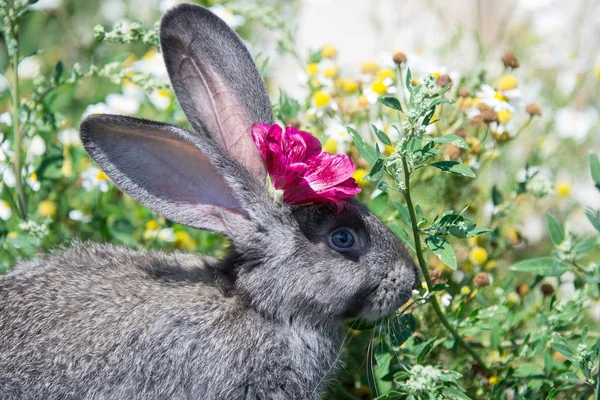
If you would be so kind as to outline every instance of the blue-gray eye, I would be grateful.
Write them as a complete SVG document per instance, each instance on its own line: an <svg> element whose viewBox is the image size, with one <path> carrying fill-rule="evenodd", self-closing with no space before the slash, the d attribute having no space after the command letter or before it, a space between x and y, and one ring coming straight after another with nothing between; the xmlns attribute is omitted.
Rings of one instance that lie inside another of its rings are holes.
<svg viewBox="0 0 600 400"><path fill-rule="evenodd" d="M347 230L338 230L331 235L330 239L333 246L340 249L347 249L353 247L355 242L355 238L351 232Z"/></svg>

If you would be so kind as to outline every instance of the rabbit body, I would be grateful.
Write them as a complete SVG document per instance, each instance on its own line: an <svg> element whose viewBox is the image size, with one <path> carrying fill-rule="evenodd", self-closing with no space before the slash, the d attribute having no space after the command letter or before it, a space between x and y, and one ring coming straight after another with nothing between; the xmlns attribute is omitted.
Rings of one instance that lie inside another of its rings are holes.
<svg viewBox="0 0 600 400"><path fill-rule="evenodd" d="M0 399L317 399L321 387L335 370L334 365L339 345L339 324L312 326L266 319L247 305L241 297L233 293L219 263L228 262L200 256L137 251L113 246L86 243L44 259L25 263L7 276L0 278Z"/></svg>

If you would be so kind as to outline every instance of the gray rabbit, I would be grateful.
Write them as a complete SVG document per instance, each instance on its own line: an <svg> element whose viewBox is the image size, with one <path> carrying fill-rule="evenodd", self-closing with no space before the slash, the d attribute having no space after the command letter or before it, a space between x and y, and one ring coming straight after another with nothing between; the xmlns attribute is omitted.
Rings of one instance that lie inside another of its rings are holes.
<svg viewBox="0 0 600 400"><path fill-rule="evenodd" d="M108 245L80 243L35 261L23 263L0 279L0 399L317 399L335 372L342 339L342 319L352 317L375 319L391 313L408 300L420 274L399 240L368 209L355 200L343 200L342 210L331 204L292 206L273 199L266 190L266 167L249 134L253 122L273 123L269 100L262 79L250 55L237 35L219 18L200 6L182 4L169 11L162 20L160 39L172 86L195 132L165 124L116 115L91 115L81 123L81 138L88 153L126 194L175 222L229 236L232 245L228 256L222 259L187 254L139 251Z"/></svg>

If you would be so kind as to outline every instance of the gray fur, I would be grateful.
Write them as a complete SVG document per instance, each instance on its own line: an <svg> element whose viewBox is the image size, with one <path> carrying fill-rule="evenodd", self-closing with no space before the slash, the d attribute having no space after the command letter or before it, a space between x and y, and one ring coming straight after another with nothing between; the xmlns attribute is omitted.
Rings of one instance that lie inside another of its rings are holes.
<svg viewBox="0 0 600 400"><path fill-rule="evenodd" d="M409 298L418 280L418 270L400 241L366 207L354 200L344 200L342 212L333 205L290 206L270 199L263 184L261 168L247 164L257 157L247 154L238 159L239 144L216 138L215 126L205 122L211 111L193 109L207 92L193 102L176 87L183 82L180 70L168 68L177 93L197 133L159 123L118 116L91 116L82 123L81 132L85 149L121 189L145 205L178 222L227 234L233 242L228 256L220 260L205 256L132 250L108 245L81 243L34 261L21 264L0 280L0 399L318 399L336 370L344 317L375 319L392 313ZM263 83L236 35L206 9L184 4L171 10L163 20L161 37L167 62L181 51L172 41L174 33L188 31L201 42L206 35L223 49L220 59L200 44L191 54L201 68L228 65L228 71L240 70L248 88L227 73L219 75L240 101L235 106L242 114L263 122L271 118ZM342 252L334 250L329 242L330 233L342 226L352 230L358 241L354 249ZM253 103L243 92L259 98ZM235 129L250 129L241 123ZM249 130L234 135L249 136ZM246 153L257 149L243 146Z"/></svg>

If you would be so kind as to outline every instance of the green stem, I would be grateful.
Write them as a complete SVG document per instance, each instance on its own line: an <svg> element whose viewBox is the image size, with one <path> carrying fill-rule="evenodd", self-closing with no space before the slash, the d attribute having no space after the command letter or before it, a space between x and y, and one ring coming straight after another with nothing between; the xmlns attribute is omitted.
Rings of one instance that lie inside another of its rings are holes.
<svg viewBox="0 0 600 400"><path fill-rule="evenodd" d="M13 107L12 112L14 143L14 159L13 166L15 177L18 200L19 210L22 219L27 220L27 207L26 198L22 182L21 172L22 166L22 153L21 151L23 134L19 128L20 121L19 114L18 72L18 66L19 62L18 57L18 50L11 57L13 77L12 97Z"/></svg>
<svg viewBox="0 0 600 400"><path fill-rule="evenodd" d="M410 192L410 174L405 156L402 156L402 161L404 173L404 179L405 187L403 191L410 217L419 267L426 282L429 289L433 288L433 283L429 275L427 265L423 255L418 226ZM464 339L460 334L449 322L442 310L435 296L430 296L429 300L440 320L445 327L459 344L463 346L472 357L476 360L479 365L490 376L492 372L483 360Z"/></svg>

